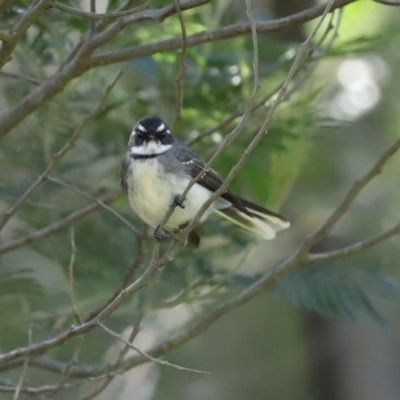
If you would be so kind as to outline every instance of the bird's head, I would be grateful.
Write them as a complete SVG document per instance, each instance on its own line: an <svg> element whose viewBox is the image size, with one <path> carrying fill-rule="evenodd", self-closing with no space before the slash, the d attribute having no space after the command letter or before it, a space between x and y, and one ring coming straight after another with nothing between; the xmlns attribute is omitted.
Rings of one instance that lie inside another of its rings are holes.
<svg viewBox="0 0 400 400"><path fill-rule="evenodd" d="M131 154L136 155L142 155L144 156L161 154L170 149L174 141L174 139L169 128L162 119L155 116L151 116L140 119L133 129L128 144Z"/></svg>

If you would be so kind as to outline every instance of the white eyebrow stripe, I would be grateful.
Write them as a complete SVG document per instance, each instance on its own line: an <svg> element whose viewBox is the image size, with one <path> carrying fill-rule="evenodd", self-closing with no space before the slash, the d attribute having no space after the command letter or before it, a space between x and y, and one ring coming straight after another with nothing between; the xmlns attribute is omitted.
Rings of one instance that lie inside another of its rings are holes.
<svg viewBox="0 0 400 400"><path fill-rule="evenodd" d="M164 123L160 123L162 124L156 129L157 132L161 132L165 129L165 125Z"/></svg>
<svg viewBox="0 0 400 400"><path fill-rule="evenodd" d="M146 132L146 129L142 126L144 125L138 124L137 129L143 132Z"/></svg>

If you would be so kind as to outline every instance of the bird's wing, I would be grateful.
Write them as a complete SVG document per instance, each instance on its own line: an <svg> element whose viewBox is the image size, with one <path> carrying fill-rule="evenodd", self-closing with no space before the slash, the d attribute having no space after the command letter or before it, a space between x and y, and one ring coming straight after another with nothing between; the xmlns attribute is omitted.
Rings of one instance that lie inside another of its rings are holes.
<svg viewBox="0 0 400 400"><path fill-rule="evenodd" d="M120 183L122 191L124 195L127 195L128 190L127 175L130 164L129 155L128 153L123 159L121 164L120 171Z"/></svg>
<svg viewBox="0 0 400 400"><path fill-rule="evenodd" d="M178 160L183 166L186 173L191 178L195 178L207 165L193 152L186 146L182 144L182 145L177 151L175 155ZM223 179L212 168L208 167L198 180L198 184L213 192L219 189L223 183ZM222 198L230 202L234 206L244 213L250 214L239 198L232 193L228 188L221 195Z"/></svg>

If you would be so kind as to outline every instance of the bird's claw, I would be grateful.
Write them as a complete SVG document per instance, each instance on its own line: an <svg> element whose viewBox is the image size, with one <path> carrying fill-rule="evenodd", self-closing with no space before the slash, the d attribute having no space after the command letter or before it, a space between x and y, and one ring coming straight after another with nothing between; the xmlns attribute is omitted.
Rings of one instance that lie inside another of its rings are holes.
<svg viewBox="0 0 400 400"><path fill-rule="evenodd" d="M154 232L154 238L159 241L162 241L170 238L170 234L167 233L160 230L158 225Z"/></svg>
<svg viewBox="0 0 400 400"><path fill-rule="evenodd" d="M179 194L175 196L173 200L173 204L180 207L180 208L184 209L186 206L184 202L184 201L181 200L181 196Z"/></svg>

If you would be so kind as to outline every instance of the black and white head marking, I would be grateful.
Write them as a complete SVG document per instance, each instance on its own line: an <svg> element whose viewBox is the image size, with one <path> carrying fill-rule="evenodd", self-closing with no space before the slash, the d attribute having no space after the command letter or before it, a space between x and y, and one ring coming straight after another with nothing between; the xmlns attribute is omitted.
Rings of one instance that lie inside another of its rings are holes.
<svg viewBox="0 0 400 400"><path fill-rule="evenodd" d="M149 117L146 117L140 120L133 128L129 142L130 153L138 158L145 158L154 157L165 152L171 148L174 141L174 139L167 125L160 118L153 116Z"/></svg>

